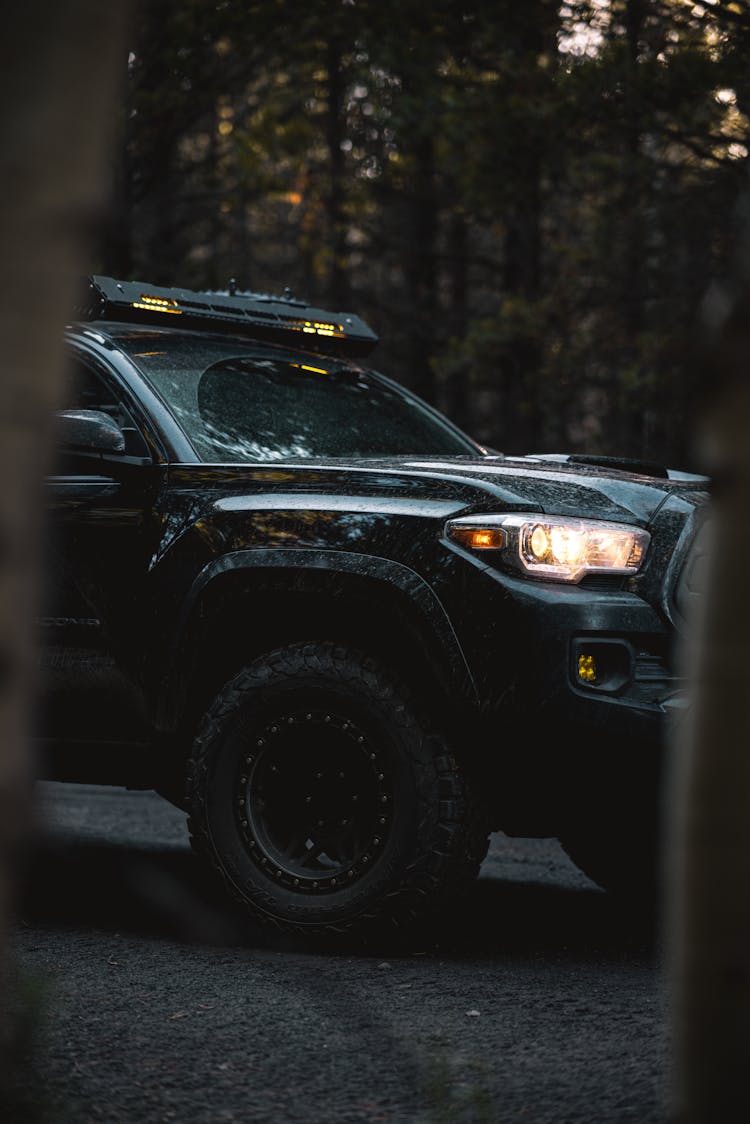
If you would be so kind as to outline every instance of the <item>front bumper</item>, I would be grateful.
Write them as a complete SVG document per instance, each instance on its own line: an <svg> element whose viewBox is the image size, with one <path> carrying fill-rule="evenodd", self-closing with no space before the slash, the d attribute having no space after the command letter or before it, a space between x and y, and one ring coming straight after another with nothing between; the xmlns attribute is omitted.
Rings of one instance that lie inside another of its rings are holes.
<svg viewBox="0 0 750 1124"><path fill-rule="evenodd" d="M662 614L628 588L592 588L528 581L486 567L468 566L461 576L462 590L456 595L455 582L446 583L446 598L456 597L448 609L473 678L477 694L476 734L471 740L471 753L487 784L496 827L512 834L553 835L585 791L590 799L617 799L618 792L632 791L631 780L648 776L648 786L660 771L673 715L684 707L687 689L675 670L675 631Z"/></svg>

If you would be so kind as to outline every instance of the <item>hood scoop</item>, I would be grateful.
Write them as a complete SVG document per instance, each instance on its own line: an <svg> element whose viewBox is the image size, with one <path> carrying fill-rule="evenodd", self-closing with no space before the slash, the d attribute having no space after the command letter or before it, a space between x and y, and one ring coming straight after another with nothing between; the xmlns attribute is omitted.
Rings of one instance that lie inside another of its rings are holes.
<svg viewBox="0 0 750 1124"><path fill-rule="evenodd" d="M592 454L570 454L560 458L571 464L598 466L662 479L669 479L669 474L667 468L660 464L635 458L630 458ZM556 455L546 459L558 459Z"/></svg>

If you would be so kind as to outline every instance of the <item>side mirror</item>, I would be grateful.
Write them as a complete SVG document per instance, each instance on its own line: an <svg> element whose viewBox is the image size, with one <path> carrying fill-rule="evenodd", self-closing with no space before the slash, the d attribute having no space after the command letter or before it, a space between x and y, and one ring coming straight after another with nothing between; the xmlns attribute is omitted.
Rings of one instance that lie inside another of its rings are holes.
<svg viewBox="0 0 750 1124"><path fill-rule="evenodd" d="M122 431L109 415L102 411L81 409L61 411L56 414L58 440L64 448L97 451L104 453L125 453L125 438Z"/></svg>

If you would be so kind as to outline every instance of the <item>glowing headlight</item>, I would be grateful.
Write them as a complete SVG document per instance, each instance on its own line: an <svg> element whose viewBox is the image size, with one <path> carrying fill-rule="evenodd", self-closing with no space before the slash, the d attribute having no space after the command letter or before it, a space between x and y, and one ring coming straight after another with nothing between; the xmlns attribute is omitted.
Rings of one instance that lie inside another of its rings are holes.
<svg viewBox="0 0 750 1124"><path fill-rule="evenodd" d="M449 521L445 528L446 538L472 551L492 551L506 563L519 568L530 576L551 581L577 582L587 573L633 574L639 571L651 538L648 532L633 526L601 521L525 514L472 516Z"/></svg>

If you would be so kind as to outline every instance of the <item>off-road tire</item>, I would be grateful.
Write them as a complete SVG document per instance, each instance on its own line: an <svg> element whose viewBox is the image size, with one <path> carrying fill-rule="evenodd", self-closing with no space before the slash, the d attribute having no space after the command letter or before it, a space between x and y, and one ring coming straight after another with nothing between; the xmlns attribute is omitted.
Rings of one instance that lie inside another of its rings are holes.
<svg viewBox="0 0 750 1124"><path fill-rule="evenodd" d="M486 819L467 775L408 691L368 655L333 643L311 642L290 645L262 656L237 674L218 694L198 730L188 763L186 793L191 841L196 852L222 878L230 895L259 924L307 935L394 931L447 904L476 876L488 847Z"/></svg>

